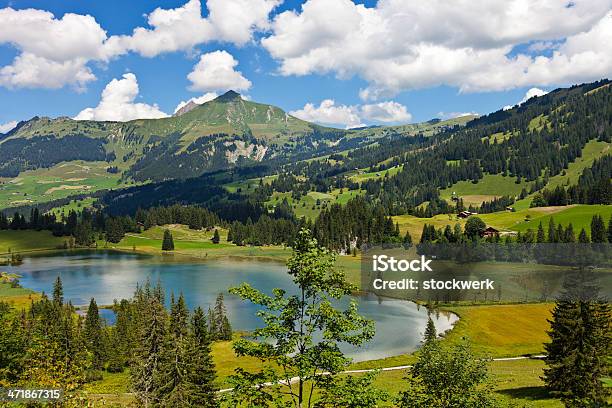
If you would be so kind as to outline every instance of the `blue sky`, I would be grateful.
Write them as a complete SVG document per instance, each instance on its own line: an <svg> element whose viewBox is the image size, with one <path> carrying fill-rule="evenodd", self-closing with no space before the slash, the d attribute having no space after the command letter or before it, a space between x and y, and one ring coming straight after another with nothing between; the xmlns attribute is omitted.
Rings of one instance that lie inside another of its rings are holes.
<svg viewBox="0 0 612 408"><path fill-rule="evenodd" d="M35 116L66 116L96 119L129 120L135 116L156 117L172 113L180 102L242 85L241 93L255 101L273 104L306 119L343 127L359 125L425 121L434 117L449 117L463 113L486 113L521 102L530 88L535 96L560 86L608 77L612 69L609 45L612 38L611 0L535 1L524 10L518 7L522 2L455 1L431 0L427 9L410 0L367 1L331 0L286 1L274 0L143 1L46 0L30 1L0 1L0 126ZM106 87L107 102L99 103ZM145 32L138 38L135 29Z"/></svg>

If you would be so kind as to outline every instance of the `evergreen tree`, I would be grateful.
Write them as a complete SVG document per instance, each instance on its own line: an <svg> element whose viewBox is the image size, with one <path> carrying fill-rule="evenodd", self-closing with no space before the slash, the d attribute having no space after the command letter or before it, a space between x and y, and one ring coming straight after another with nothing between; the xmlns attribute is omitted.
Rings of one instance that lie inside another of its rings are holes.
<svg viewBox="0 0 612 408"><path fill-rule="evenodd" d="M606 231L604 222L602 216L598 215L593 215L591 222L591 241L594 243L602 243L606 242Z"/></svg>
<svg viewBox="0 0 612 408"><path fill-rule="evenodd" d="M413 244L412 237L409 232L410 231L406 231L406 234L404 235L403 242L403 246L405 249L409 249L412 245Z"/></svg>
<svg viewBox="0 0 612 408"><path fill-rule="evenodd" d="M63 288L61 279L59 275L58 275L54 284L53 289L53 300L54 304L61 306L64 302L63 293Z"/></svg>
<svg viewBox="0 0 612 408"><path fill-rule="evenodd" d="M214 326L216 330L215 334L215 338L219 340L231 340L232 336L232 331L227 314L226 308L224 304L224 297L222 293L219 293L216 299L215 306L213 310L214 322Z"/></svg>
<svg viewBox="0 0 612 408"><path fill-rule="evenodd" d="M212 241L214 244L218 244L220 242L220 238L219 231L216 229L215 228L213 236Z"/></svg>
<svg viewBox="0 0 612 408"><path fill-rule="evenodd" d="M588 234L584 228L582 228L579 234L578 241L580 243L590 243L590 239L588 235Z"/></svg>
<svg viewBox="0 0 612 408"><path fill-rule="evenodd" d="M612 317L609 303L599 297L597 283L593 272L586 269L582 269L575 273L568 274L563 285L563 292L553 310L549 334L551 341L545 345L547 356L545 360L548 366L544 371L544 381L553 394L562 398L569 407L604 406L609 391L604 388L600 378L609 374L606 358L609 354L611 341L609 321Z"/></svg>
<svg viewBox="0 0 612 408"><path fill-rule="evenodd" d="M193 362L194 369L189 374L189 380L193 386L190 395L190 402L194 407L214 408L218 406L216 399L216 394L217 388L215 384L216 374L210 348L210 337L206 322L206 317L202 309L199 306L194 312L191 321L191 333L193 340L193 345L190 356Z"/></svg>
<svg viewBox="0 0 612 408"><path fill-rule="evenodd" d="M543 226L541 221L540 221L537 232L536 241L538 243L544 243L545 241L545 236Z"/></svg>
<svg viewBox="0 0 612 408"><path fill-rule="evenodd" d="M144 294L140 310L144 315L140 316L141 322L138 333L138 345L131 363L130 374L132 387L139 402L146 406L155 406L159 404L158 396L160 387L164 380L160 378L163 365L163 353L167 338L167 315L162 302L159 297L154 294Z"/></svg>
<svg viewBox="0 0 612 408"><path fill-rule="evenodd" d="M188 332L188 317L189 313L185 304L182 293L176 302L173 294L171 300L169 329L166 335L159 371L160 386L155 390L155 398L162 407L191 407L190 401L191 385L189 376L191 372L195 371L194 362L189 355L193 348Z"/></svg>
<svg viewBox="0 0 612 408"><path fill-rule="evenodd" d="M564 233L564 242L569 243L575 243L576 241L576 239L572 223L570 223L566 229Z"/></svg>
<svg viewBox="0 0 612 408"><path fill-rule="evenodd" d="M424 334L424 338L423 343L427 344L437 339L437 332L433 320L429 314L428 312L428 319L426 327Z"/></svg>
<svg viewBox="0 0 612 408"><path fill-rule="evenodd" d="M118 218L107 218L105 228L105 233L106 241L113 243L118 243L122 240L125 235L125 232L122 224Z"/></svg>
<svg viewBox="0 0 612 408"><path fill-rule="evenodd" d="M547 242L552 243L557 242L556 235L555 224L552 216L549 221L547 237Z"/></svg>
<svg viewBox="0 0 612 408"><path fill-rule="evenodd" d="M97 305L94 298L92 298L87 311L84 328L84 334L89 350L92 354L93 360L93 369L102 369L104 364L104 345L102 342L102 326Z"/></svg>
<svg viewBox="0 0 612 408"><path fill-rule="evenodd" d="M172 234L167 228L164 232L164 234L162 244L162 250L165 251L171 251L175 249Z"/></svg>

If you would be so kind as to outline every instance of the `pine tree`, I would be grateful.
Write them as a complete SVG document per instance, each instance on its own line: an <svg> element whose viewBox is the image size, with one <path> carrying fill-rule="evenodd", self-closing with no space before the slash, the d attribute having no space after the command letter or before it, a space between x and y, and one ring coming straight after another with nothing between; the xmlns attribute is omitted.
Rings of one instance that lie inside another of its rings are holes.
<svg viewBox="0 0 612 408"><path fill-rule="evenodd" d="M97 305L94 298L92 298L87 311L84 328L84 335L87 343L88 349L92 354L93 358L93 369L102 369L104 364L104 350L102 340L102 326Z"/></svg>
<svg viewBox="0 0 612 408"><path fill-rule="evenodd" d="M216 229L215 228L212 240L212 243L217 244L220 242L220 238L219 231Z"/></svg>
<svg viewBox="0 0 612 408"><path fill-rule="evenodd" d="M545 241L545 236L543 226L541 221L540 221L537 232L536 241L538 243L544 243Z"/></svg>
<svg viewBox="0 0 612 408"><path fill-rule="evenodd" d="M559 242L556 238L556 234L555 225L553 218L551 217L549 221L548 229L547 240L550 243Z"/></svg>
<svg viewBox="0 0 612 408"><path fill-rule="evenodd" d="M612 316L610 305L599 297L598 288L592 271L582 269L577 272L567 276L563 285L563 292L552 312L551 329L548 333L551 339L550 343L544 344L547 355L545 360L548 366L544 371L544 381L553 394L562 398L568 406L604 406L607 393L600 379L608 373L606 358L609 352L611 343L609 322Z"/></svg>
<svg viewBox="0 0 612 408"><path fill-rule="evenodd" d="M144 294L140 319L141 323L138 334L138 347L135 352L132 360L130 369L131 383L137 399L142 405L153 406L159 403L157 399L158 391L162 382L160 371L163 364L163 354L167 333L167 314L161 301L157 296L150 294Z"/></svg>
<svg viewBox="0 0 612 408"><path fill-rule="evenodd" d="M192 348L188 335L188 312L182 293L176 302L173 294L171 298L170 319L169 329L166 335L159 372L160 386L155 392L156 399L161 406L170 407L189 407L189 395L191 391L191 386L187 374L195 370L192 366L193 361L188 354Z"/></svg>
<svg viewBox="0 0 612 408"><path fill-rule="evenodd" d="M226 308L224 304L224 297L222 293L219 293L216 299L215 306L213 312L215 323L214 325L217 331L215 334L217 339L222 340L231 340L232 336L232 331L231 326L227 317L227 313Z"/></svg>
<svg viewBox="0 0 612 408"><path fill-rule="evenodd" d="M54 304L61 306L64 302L63 293L63 288L61 279L59 275L58 275L54 284L53 289L53 300Z"/></svg>
<svg viewBox="0 0 612 408"><path fill-rule="evenodd" d="M214 408L218 406L216 399L216 394L217 388L215 384L216 374L211 354L210 343L210 338L207 327L206 317L202 309L199 306L194 312L191 321L191 334L193 341L193 348L190 356L196 369L191 371L188 376L192 386L190 397L190 401L193 406L208 408Z"/></svg>
<svg viewBox="0 0 612 408"><path fill-rule="evenodd" d="M575 233L574 232L572 223L570 223L566 229L564 233L565 234L564 241L564 242L569 243L575 243L576 241Z"/></svg>
<svg viewBox="0 0 612 408"><path fill-rule="evenodd" d="M594 243L602 243L606 242L606 234L605 225L603 219L600 215L593 215L591 222L591 241Z"/></svg>
<svg viewBox="0 0 612 408"><path fill-rule="evenodd" d="M412 245L413 242L410 234L409 231L406 231L406 233L404 236L403 241L403 245L405 249L409 249Z"/></svg>
<svg viewBox="0 0 612 408"><path fill-rule="evenodd" d="M167 228L164 232L164 234L162 244L162 250L165 251L171 251L175 249L172 234Z"/></svg>
<svg viewBox="0 0 612 408"><path fill-rule="evenodd" d="M423 343L427 344L436 340L437 338L437 332L433 320L429 314L428 315L428 320L424 334L424 338Z"/></svg>
<svg viewBox="0 0 612 408"><path fill-rule="evenodd" d="M578 241L580 243L590 243L590 240L588 235L585 229L583 228L582 228L579 234Z"/></svg>

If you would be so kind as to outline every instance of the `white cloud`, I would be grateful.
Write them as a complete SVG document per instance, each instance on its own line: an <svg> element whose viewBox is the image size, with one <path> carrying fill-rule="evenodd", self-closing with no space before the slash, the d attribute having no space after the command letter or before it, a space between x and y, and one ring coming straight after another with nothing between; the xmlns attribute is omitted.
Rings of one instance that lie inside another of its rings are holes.
<svg viewBox="0 0 612 408"><path fill-rule="evenodd" d="M92 16L67 13L59 20L49 12L33 9L15 10L11 8L0 9L0 44L9 43L21 51L11 64L0 68L0 85L9 88L43 88L54 89L73 83L78 89L96 78L86 64L90 59L103 59L103 43L106 38L106 33Z"/></svg>
<svg viewBox="0 0 612 408"><path fill-rule="evenodd" d="M131 51L136 52L146 57L153 57L166 52L191 50L196 45L213 41L227 41L241 46L252 40L254 31L267 29L269 25L269 14L282 1L278 0L208 0L206 4L209 14L207 18L202 17L202 5L200 0L190 0L182 6L172 9L157 8L147 16L147 23L150 28L136 27L131 35L112 36L106 44L108 54L116 55Z"/></svg>
<svg viewBox="0 0 612 408"><path fill-rule="evenodd" d="M334 100L328 99L322 101L318 107L311 103L307 103L302 109L290 112L290 114L300 119L321 124L332 125L339 125L347 128L363 126L356 106L336 105Z"/></svg>
<svg viewBox="0 0 612 408"><path fill-rule="evenodd" d="M405 106L393 101L388 101L375 104L370 104L362 105L360 109L361 115L364 119L385 123L400 122L407 122L412 119L412 115L407 110Z"/></svg>
<svg viewBox="0 0 612 408"><path fill-rule="evenodd" d="M202 91L206 92L234 90L236 91L247 90L251 87L251 82L242 75L241 72L234 70L238 63L231 54L223 50L208 53L201 56L199 61L194 68L192 72L188 74L187 78L192 82L190 89L197 91Z"/></svg>
<svg viewBox="0 0 612 408"><path fill-rule="evenodd" d="M547 94L549 92L538 88L533 87L535 88L530 88L525 94L521 101L520 101L515 105L521 105L533 97L539 97ZM514 107L511 105L507 105L505 106L504 106L503 110L508 110Z"/></svg>
<svg viewBox="0 0 612 408"><path fill-rule="evenodd" d="M280 4L282 0L207 0L208 17L202 17L202 4L200 0L189 0L183 6L172 9L157 8L147 16L147 27L136 27L130 35L109 36L92 16L69 13L57 18L51 13L43 10L31 9L16 10L9 7L0 9L0 44L12 44L20 53L11 64L0 68L0 86L11 88L43 88L54 89L73 84L78 89L83 89L87 83L96 79L88 65L92 61L106 62L129 52L135 52L146 57L154 57L162 53L180 51L190 51L197 45L214 41L230 42L240 46L252 40L254 32L269 29L269 13Z"/></svg>
<svg viewBox="0 0 612 408"><path fill-rule="evenodd" d="M87 108L81 111L74 119L79 120L120 121L127 121L137 119L147 119L168 117L168 115L160 110L157 105L150 105L143 103L134 103L135 100L139 93L139 89L137 79L135 75L131 73L127 73L122 76L122 79L114 79L109 82L103 90L99 104L93 108Z"/></svg>
<svg viewBox="0 0 612 408"><path fill-rule="evenodd" d="M16 121L8 121L10 122L0 124L0 134L3 134L8 132L14 128L19 123Z"/></svg>
<svg viewBox="0 0 612 408"><path fill-rule="evenodd" d="M273 9L282 3L284 0L207 0L207 6L209 13L209 20L215 29L216 35L220 40L231 42L238 45L242 45L252 40L253 32L268 29L270 25L269 16Z"/></svg>
<svg viewBox="0 0 612 408"><path fill-rule="evenodd" d="M376 104L354 105L337 105L333 99L325 99L317 106L311 103L307 103L303 108L295 111L291 111L290 114L303 120L327 125L342 126L346 128L351 128L365 126L364 122L396 123L410 121L412 117L405 106L393 101L382 102Z"/></svg>
<svg viewBox="0 0 612 408"><path fill-rule="evenodd" d="M473 112L439 112L437 113L437 117L444 120L451 119L468 116L478 116L480 115L476 112L472 111Z"/></svg>
<svg viewBox="0 0 612 408"><path fill-rule="evenodd" d="M174 113L178 112L179 110L191 102L200 105L206 102L210 101L214 99L218 96L218 94L214 92L209 92L199 97L190 98L189 100L179 102L179 103L174 110Z"/></svg>
<svg viewBox="0 0 612 408"><path fill-rule="evenodd" d="M60 88L68 84L73 84L76 89L80 90L89 82L96 79L95 75L91 71L86 65L87 61L79 58L60 62L52 60L25 52L16 57L12 64L4 67L0 68L0 86L4 86L8 88L33 88L56 89Z"/></svg>
<svg viewBox="0 0 612 408"><path fill-rule="evenodd" d="M572 7L566 7L566 2L555 0L492 2L488 0L454 1L436 0L425 2L397 0L379 1L375 7L366 7L348 0L308 0L299 11L286 11L277 16L272 25L272 34L262 40L262 44L280 64L280 73L284 75L299 75L333 73L343 79L357 74L369 82L369 86L360 92L363 99L376 99L394 94L402 90L429 87L443 84L457 87L464 92L502 90L525 86L543 86L597 79L612 74L612 54L608 51L612 38L612 0L575 0ZM513 51L517 45L550 41L563 42L550 56L523 54Z"/></svg>

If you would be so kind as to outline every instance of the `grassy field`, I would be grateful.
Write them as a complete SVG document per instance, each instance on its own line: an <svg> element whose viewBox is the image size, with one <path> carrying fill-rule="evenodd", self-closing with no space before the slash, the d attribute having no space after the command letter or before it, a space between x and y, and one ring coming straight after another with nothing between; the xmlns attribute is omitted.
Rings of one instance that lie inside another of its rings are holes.
<svg viewBox="0 0 612 408"><path fill-rule="evenodd" d="M120 174L107 173L106 168L110 165L105 162L89 162L75 161L67 163L62 163L47 169L39 169L20 173L18 177L11 179L4 178L0 180L0 208L36 204L79 194L87 194L102 189L118 188L126 185L119 183Z"/></svg>
<svg viewBox="0 0 612 408"><path fill-rule="evenodd" d="M544 362L540 360L530 360L504 361L494 361L490 363L490 378L493 388L495 397L500 401L516 404L517 407L541 408L560 408L564 406L560 401L549 396L540 377L543 373ZM404 378L407 373L403 370L381 372L375 380L376 386L387 391L392 399L396 398L400 392L406 389L406 382ZM382 406L394 406L391 400Z"/></svg>
<svg viewBox="0 0 612 408"><path fill-rule="evenodd" d="M27 307L33 299L36 300L41 296L39 294L29 289L25 288L12 288L10 283L6 282L0 282L0 300L9 304L14 307L14 310L19 311L23 308ZM0 265L0 270L2 268Z"/></svg>
<svg viewBox="0 0 612 408"><path fill-rule="evenodd" d="M387 170L375 172L363 172L350 176L350 179L355 182L361 182L374 179L381 179L385 177L390 177L398 173L402 170L403 166L395 166Z"/></svg>
<svg viewBox="0 0 612 408"><path fill-rule="evenodd" d="M554 188L561 185L571 184L576 184L584 169L592 166L594 160L612 152L610 149L611 143L592 140L585 145L582 151L582 155L569 165L563 174L551 177L546 187L547 188Z"/></svg>
<svg viewBox="0 0 612 408"><path fill-rule="evenodd" d="M440 197L449 201L453 193L455 193L464 200L464 205L480 205L484 201L488 201L500 196L507 195L518 196L523 188L529 189L530 183L523 182L516 184L516 177L486 174L477 184L470 181L461 181L446 189L440 191Z"/></svg>
<svg viewBox="0 0 612 408"><path fill-rule="evenodd" d="M298 218L306 217L306 218L314 221L323 208L335 203L340 204L345 204L351 199L364 193L360 190L335 189L328 193L314 192L309 192L298 200L294 200L289 192L282 193L278 192L274 192L271 197L266 203L266 205L277 205L286 199L293 209Z"/></svg>
<svg viewBox="0 0 612 408"><path fill-rule="evenodd" d="M478 215L488 226L492 226L502 231L524 232L530 228L536 230L540 221L546 227L551 216L555 223L566 226L571 222L577 234L583 226L590 233L590 224L592 216L598 214L602 216L606 224L612 215L612 206L600 205L573 205L569 206L543 207L529 208L513 212L507 211ZM454 215L442 214L429 218L420 218L410 215L394 216L393 221L399 223L401 235L409 231L414 241L419 240L421 235L424 224L433 225L437 228L442 228L449 224L453 226L457 223L464 225L467 220L458 218Z"/></svg>
<svg viewBox="0 0 612 408"><path fill-rule="evenodd" d="M9 252L9 249L12 253L48 249L55 249L64 244L65 237L54 237L50 231L36 231L26 230L22 231L4 230L0 230L0 254L5 254Z"/></svg>
<svg viewBox="0 0 612 408"><path fill-rule="evenodd" d="M461 320L443 342L449 345L464 337L469 337L472 341L476 354L497 357L525 354L536 354L542 352L542 343L547 341L546 330L551 304L518 304L512 305L478 306L463 306L447 308L461 316ZM490 366L491 380L496 396L501 400L532 407L561 407L560 401L549 397L540 378L544 364L541 360L491 361ZM212 348L213 357L218 371L217 385L222 388L228 386L227 377L233 373L235 368L241 367L247 370L259 370L262 363L255 359L236 358L230 342L215 342ZM104 374L103 380L87 384L86 391L93 394L104 394L105 402L130 400L131 396L122 393L130 392L127 388L129 374L126 372L118 374ZM404 370L380 372L375 384L394 397L406 387ZM380 360L361 362L353 365L349 369L358 369L388 367L410 364L415 362L415 355L403 355ZM394 406L390 402L382 406Z"/></svg>
<svg viewBox="0 0 612 408"><path fill-rule="evenodd" d="M442 228L448 224L454 226L457 222L463 226L465 223L465 219L460 219L454 215L440 214L430 218L421 218L410 215L393 216L393 221L399 224L401 236L403 236L408 230L413 239L413 242L419 242L424 224L434 225L437 228Z"/></svg>
<svg viewBox="0 0 612 408"><path fill-rule="evenodd" d="M542 344L548 340L546 332L549 326L547 321L550 317L551 304L513 304L509 305L459 306L445 307L444 309L459 315L460 319L446 338L447 342L454 343L466 336L470 339L476 352L489 355L494 358L499 357L510 357L522 355L540 354L544 351Z"/></svg>
<svg viewBox="0 0 612 408"><path fill-rule="evenodd" d="M164 256L185 256L197 258L232 257L240 257L269 259L285 261L291 253L290 249L280 246L266 246L262 247L238 246L227 242L227 230L219 228L221 242L215 245L211 240L215 230L208 231L204 230L194 231L183 225L169 225L161 227L156 226L140 234L129 233L117 244L107 243L98 240L98 248L102 248L126 250L134 250L154 254L162 254L161 248L164 229L169 229L172 233L176 250L169 253L164 253Z"/></svg>
<svg viewBox="0 0 612 408"><path fill-rule="evenodd" d="M440 194L443 199L450 200L453 192L462 197L466 205L479 205L484 201L489 201L494 198L504 195L518 196L523 188L530 189L531 183L523 181L517 185L515 177L505 177L499 174L495 175L486 174L477 184L470 181L461 181L446 189L441 190ZM591 140L583 148L581 156L571 163L561 174L551 177L544 188L551 189L560 186L576 184L584 169L591 167L596 159L611 153L611 143ZM516 202L514 206L517 210L528 209L533 197L533 193L524 199ZM545 117L540 116L531 120L530 127L541 128L547 121ZM512 135L499 133L488 137L497 140L507 140Z"/></svg>

